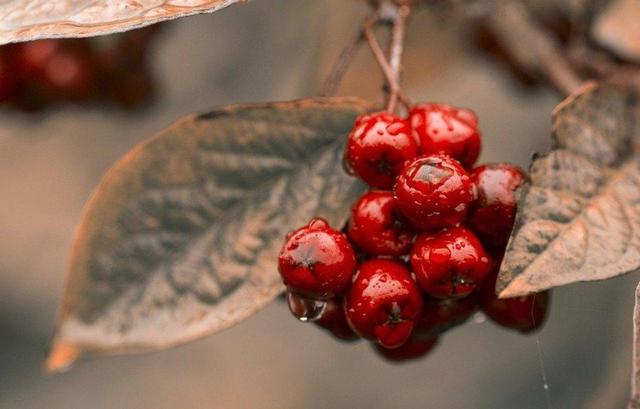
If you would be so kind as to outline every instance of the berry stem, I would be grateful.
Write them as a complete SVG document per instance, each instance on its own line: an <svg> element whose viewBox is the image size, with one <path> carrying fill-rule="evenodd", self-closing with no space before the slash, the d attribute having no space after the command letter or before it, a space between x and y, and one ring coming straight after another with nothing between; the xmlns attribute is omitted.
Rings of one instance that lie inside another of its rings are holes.
<svg viewBox="0 0 640 409"><path fill-rule="evenodd" d="M512 1L501 4L494 9L486 11L487 22L491 28L501 40L503 45L519 64L531 69L547 79L552 85L565 95L569 95L581 85L582 80L562 53L561 48L555 39L533 19L525 5Z"/></svg>
<svg viewBox="0 0 640 409"><path fill-rule="evenodd" d="M330 96L335 95L342 80L349 66L355 58L356 55L364 42L365 38L362 28L355 37L344 47L333 66L330 73L326 79L319 93L320 96ZM379 20L375 14L367 18L367 20L373 17L376 20L371 24L375 27L379 24Z"/></svg>
<svg viewBox="0 0 640 409"><path fill-rule="evenodd" d="M409 106L409 101L398 84L397 77L386 57L373 31L373 25L371 20L366 20L363 26L363 32L369 46L386 80L386 84L389 90L389 102L391 102L393 97L396 100L400 100L404 105ZM374 14L379 21L379 10ZM393 23L395 28L397 21L394 17ZM389 104L395 111L395 102L393 105ZM387 111L394 113L388 106Z"/></svg>
<svg viewBox="0 0 640 409"><path fill-rule="evenodd" d="M399 87L395 91L391 88L388 100L387 111L394 113L401 89L399 88L402 65L402 59L404 48L404 42L406 35L406 29L407 21L411 12L411 8L407 5L403 5L398 8L392 28L390 44L390 55L389 64L396 83Z"/></svg>

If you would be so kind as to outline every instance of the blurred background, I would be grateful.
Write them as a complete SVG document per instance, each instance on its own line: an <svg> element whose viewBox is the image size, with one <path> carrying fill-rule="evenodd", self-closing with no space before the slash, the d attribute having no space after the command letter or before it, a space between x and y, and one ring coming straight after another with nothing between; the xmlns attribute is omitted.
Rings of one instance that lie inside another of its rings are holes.
<svg viewBox="0 0 640 409"><path fill-rule="evenodd" d="M351 38L366 9L364 3L340 1L259 0L230 7L215 14L181 19L161 26L149 43L144 69L153 85L133 104L105 96L99 103L47 104L47 109L0 107L0 409L215 408L350 408L418 408L445 409L622 408L628 394L631 355L633 298L637 275L596 283L576 285L554 290L548 322L538 334L525 336L495 326L478 315L468 323L445 334L438 346L425 358L397 366L379 358L367 343L343 344L311 325L300 324L290 317L284 303L276 302L244 323L222 333L172 350L142 355L110 357L81 362L70 372L49 377L40 370L62 294L64 273L74 227L79 220L83 204L108 167L136 143L184 115L231 103L295 99L315 94L343 45ZM524 86L493 61L478 52L468 29L423 11L415 15L409 31L404 73L405 89L414 101L440 101L473 108L478 114L485 143L481 161L510 161L526 167L533 152L548 149L550 113L561 97L547 89ZM340 93L380 100L381 75L368 50L363 49L343 82ZM115 40L99 39L100 45Z"/></svg>

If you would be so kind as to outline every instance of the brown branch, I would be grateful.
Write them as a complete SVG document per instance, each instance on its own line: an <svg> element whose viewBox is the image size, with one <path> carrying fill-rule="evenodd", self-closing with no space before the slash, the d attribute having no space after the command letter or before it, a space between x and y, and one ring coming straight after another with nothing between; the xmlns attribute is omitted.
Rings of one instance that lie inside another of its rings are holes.
<svg viewBox="0 0 640 409"><path fill-rule="evenodd" d="M404 105L409 106L409 100L401 89L397 80L396 76L385 55L383 50L378 41L373 31L373 25L370 19L363 24L363 33L380 69L381 69L386 81L388 88L389 96L394 95L396 99L403 103ZM393 112L388 107L389 112ZM395 109L395 105L391 107Z"/></svg>
<svg viewBox="0 0 640 409"><path fill-rule="evenodd" d="M399 85L402 66L402 59L404 48L404 42L406 35L406 29L407 21L411 12L411 8L407 5L403 5L398 8L391 34L390 47L390 57L389 61L390 69L394 77L396 84L398 84L398 89L394 90L390 90L387 111L394 113L398 99L401 92Z"/></svg>
<svg viewBox="0 0 640 409"><path fill-rule="evenodd" d="M331 72L326 79L319 93L320 96L330 96L335 95L342 80L349 66L352 62L364 41L364 35L361 29L358 34L347 44L341 52L332 68ZM372 24L377 25L377 20Z"/></svg>
<svg viewBox="0 0 640 409"><path fill-rule="evenodd" d="M617 62L606 52L592 48L586 44L572 44L568 49L568 58L570 62L580 70L585 72L591 77L595 79L632 88L635 92L640 94L640 68L637 64L623 63Z"/></svg>
<svg viewBox="0 0 640 409"><path fill-rule="evenodd" d="M574 70L562 53L558 44L546 31L535 22L524 5L519 2L512 1L501 3L486 15L488 24L512 57L522 66L533 71L539 75L545 77L552 85L565 94L570 94L580 86L583 81Z"/></svg>

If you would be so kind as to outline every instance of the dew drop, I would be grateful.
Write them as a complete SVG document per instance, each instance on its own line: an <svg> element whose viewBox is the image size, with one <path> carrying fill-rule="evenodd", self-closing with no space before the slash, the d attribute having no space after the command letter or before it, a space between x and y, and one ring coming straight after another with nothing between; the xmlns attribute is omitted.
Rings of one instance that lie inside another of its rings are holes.
<svg viewBox="0 0 640 409"><path fill-rule="evenodd" d="M349 175L353 177L356 173L352 166L351 165L347 160L343 160L342 163L343 170Z"/></svg>
<svg viewBox="0 0 640 409"><path fill-rule="evenodd" d="M321 318L326 308L327 303L324 301L305 298L291 291L287 291L287 300L288 306L292 315L302 322L312 322Z"/></svg>

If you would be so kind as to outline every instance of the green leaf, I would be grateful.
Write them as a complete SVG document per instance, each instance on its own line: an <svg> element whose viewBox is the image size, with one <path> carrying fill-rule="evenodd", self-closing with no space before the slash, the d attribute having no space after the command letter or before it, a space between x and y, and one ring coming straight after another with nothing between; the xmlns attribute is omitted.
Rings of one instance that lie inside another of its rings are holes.
<svg viewBox="0 0 640 409"><path fill-rule="evenodd" d="M64 299L48 365L49 370L63 369L83 353L135 352L165 348L217 332L239 322L264 307L284 289L277 271L277 255L287 232L305 223L315 215L323 216L338 227L345 222L351 204L363 190L363 185L343 171L341 161L344 142L356 116L369 108L365 102L348 98L333 98L224 108L204 115L187 117L133 149L109 170L88 203L73 246Z"/></svg>
<svg viewBox="0 0 640 409"><path fill-rule="evenodd" d="M632 97L625 89L591 83L583 87L559 105L553 113L553 150L546 155L535 158L530 170L531 183L520 190L519 209L514 228L501 269L496 288L501 297L515 297L581 281L602 280L635 271L640 267L640 161L636 151L638 122Z"/></svg>

